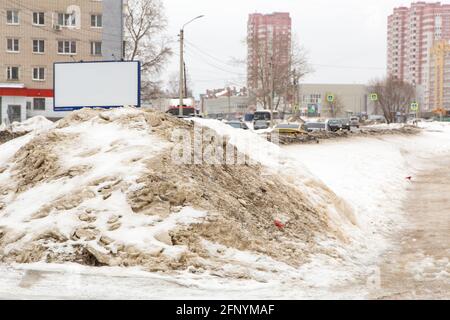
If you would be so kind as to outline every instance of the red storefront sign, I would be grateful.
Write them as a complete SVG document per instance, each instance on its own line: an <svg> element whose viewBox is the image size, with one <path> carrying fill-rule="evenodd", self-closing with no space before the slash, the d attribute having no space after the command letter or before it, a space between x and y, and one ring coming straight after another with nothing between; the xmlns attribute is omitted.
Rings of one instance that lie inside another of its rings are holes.
<svg viewBox="0 0 450 320"><path fill-rule="evenodd" d="M39 89L17 88L10 88L0 87L0 96L10 96L31 97L37 97L52 98L54 97L54 93L52 89Z"/></svg>

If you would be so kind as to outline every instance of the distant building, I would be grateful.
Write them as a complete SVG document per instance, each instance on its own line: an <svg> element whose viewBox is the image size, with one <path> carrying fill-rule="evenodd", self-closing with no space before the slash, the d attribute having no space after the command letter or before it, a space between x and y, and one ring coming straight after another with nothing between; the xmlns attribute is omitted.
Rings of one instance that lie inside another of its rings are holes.
<svg viewBox="0 0 450 320"><path fill-rule="evenodd" d="M228 87L226 88L207 90L205 94L200 95L201 101L200 112L204 114L206 117L213 118L218 118L231 119L240 118L250 111L249 108L249 99L247 89L245 88Z"/></svg>
<svg viewBox="0 0 450 320"><path fill-rule="evenodd" d="M425 111L429 111L434 108L435 84L435 70L436 64L433 60L431 49L435 46L436 42L443 40L450 40L450 4L442 4L438 2L431 3L421 2L412 3L410 7L399 7L394 9L393 13L388 18L388 32L387 39L388 43L387 62L388 73L397 78L410 83L413 85L423 87L419 91L423 92L421 110ZM450 72L450 64L445 64L446 72Z"/></svg>
<svg viewBox="0 0 450 320"><path fill-rule="evenodd" d="M316 116L327 117L331 117L332 116L332 103L335 103L334 107L336 107L337 117L343 117L351 115L364 114L372 114L376 113L375 106L369 99L367 86L360 84L300 84L300 110L302 115L316 117ZM332 96L334 101L331 103L326 100L328 96Z"/></svg>
<svg viewBox="0 0 450 320"><path fill-rule="evenodd" d="M118 60L122 58L123 50L123 0L105 0L101 1L83 0L52 1L48 0L33 0L5 1L1 0L0 5L0 122L21 121L36 115L43 115L49 118L61 118L65 113L53 113L53 62L59 62L110 60Z"/></svg>
<svg viewBox="0 0 450 320"><path fill-rule="evenodd" d="M290 60L291 38L291 19L289 13L284 13L277 12L270 14L262 14L258 13L250 14L248 19L247 42L248 46L247 85L250 92L261 89L262 85L261 75L261 69L265 69L268 73L270 69L270 64L274 63L285 66L286 73L288 72Z"/></svg>

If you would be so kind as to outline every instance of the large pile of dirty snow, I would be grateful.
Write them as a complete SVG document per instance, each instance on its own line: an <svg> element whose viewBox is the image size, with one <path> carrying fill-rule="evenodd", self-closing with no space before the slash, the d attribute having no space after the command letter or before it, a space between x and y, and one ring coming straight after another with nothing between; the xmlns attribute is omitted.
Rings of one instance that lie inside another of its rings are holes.
<svg viewBox="0 0 450 320"><path fill-rule="evenodd" d="M296 267L308 261L312 253L338 257L336 250L318 244L318 239L346 239L340 222L352 224L351 211L345 203L304 169L298 167L294 160L278 161L279 148L252 133L243 138L235 135L240 132L216 121L200 123L202 131L211 131L203 141L206 148L223 138L231 140L231 150L236 158L245 157L244 163L237 165L193 165L177 163L171 160L177 140L172 135L175 129L186 129L189 135L194 136L193 123L177 119L161 113L130 108L105 111L85 109L71 114L51 128L10 141L0 147L0 259L5 262L75 262L88 265L143 266L147 271L194 268L199 271L205 269L238 277L248 277L247 268L263 268L256 262L262 259L277 261L280 265ZM245 252L256 258L246 264L230 252Z"/></svg>
<svg viewBox="0 0 450 320"><path fill-rule="evenodd" d="M0 124L0 145L10 140L14 139L31 132L37 133L38 132L50 129L54 126L54 123L48 120L42 116L37 116L27 120L23 122L14 122L10 125Z"/></svg>
<svg viewBox="0 0 450 320"><path fill-rule="evenodd" d="M46 118L42 116L36 116L31 118L30 118L25 121L21 122L13 122L10 126L9 130L12 132L17 133L24 133L32 131L40 131L48 129L53 127L54 123Z"/></svg>

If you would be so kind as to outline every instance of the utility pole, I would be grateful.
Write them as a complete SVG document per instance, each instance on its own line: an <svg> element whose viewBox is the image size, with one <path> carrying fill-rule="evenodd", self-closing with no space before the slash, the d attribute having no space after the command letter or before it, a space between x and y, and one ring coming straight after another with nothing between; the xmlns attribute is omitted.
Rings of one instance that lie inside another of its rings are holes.
<svg viewBox="0 0 450 320"><path fill-rule="evenodd" d="M274 75L273 54L270 59L271 59L270 66L270 79L271 83L270 102L270 115L271 113L270 120L270 125L272 128L273 124L273 108L275 95L274 88L275 84Z"/></svg>
<svg viewBox="0 0 450 320"><path fill-rule="evenodd" d="M184 59L183 54L184 54L183 50L184 44L184 30L183 27L180 31L180 63L179 84L179 116L182 117L183 115L183 109L182 111L183 105L184 95L183 91L184 85Z"/></svg>
<svg viewBox="0 0 450 320"><path fill-rule="evenodd" d="M204 17L203 14L192 19L183 25L181 29L180 30L180 64L179 69L180 67L179 76L179 117L183 116L183 110L182 112L183 105L184 95L185 79L184 81L185 76L184 71L185 68L184 63L184 27L195 20Z"/></svg>
<svg viewBox="0 0 450 320"><path fill-rule="evenodd" d="M230 89L229 87L227 88L228 94L227 93L228 99L228 119L231 120L231 103L230 98L231 100L230 93L231 95Z"/></svg>
<svg viewBox="0 0 450 320"><path fill-rule="evenodd" d="M184 98L188 98L188 91L187 82L187 78L186 63L184 63Z"/></svg>

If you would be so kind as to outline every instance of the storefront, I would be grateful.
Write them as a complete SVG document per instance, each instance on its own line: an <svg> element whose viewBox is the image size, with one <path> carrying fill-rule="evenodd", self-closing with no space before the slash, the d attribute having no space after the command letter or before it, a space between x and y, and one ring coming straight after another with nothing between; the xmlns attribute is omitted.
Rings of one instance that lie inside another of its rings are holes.
<svg viewBox="0 0 450 320"><path fill-rule="evenodd" d="M0 124L9 124L16 121L19 122L23 121L30 117L37 115L42 115L50 118L54 116L52 107L53 103L53 90L47 89L29 89L20 84L0 84Z"/></svg>

